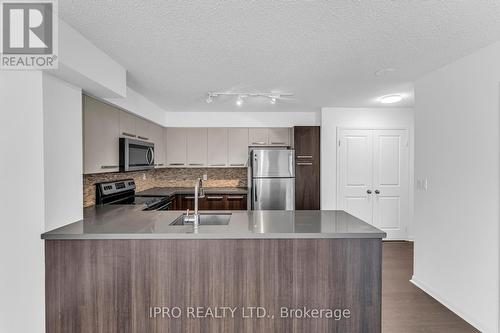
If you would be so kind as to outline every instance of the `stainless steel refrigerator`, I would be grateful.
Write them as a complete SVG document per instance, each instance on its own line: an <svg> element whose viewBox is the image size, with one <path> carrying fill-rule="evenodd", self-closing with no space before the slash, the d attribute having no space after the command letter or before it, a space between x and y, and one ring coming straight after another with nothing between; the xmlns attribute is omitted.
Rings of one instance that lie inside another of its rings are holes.
<svg viewBox="0 0 500 333"><path fill-rule="evenodd" d="M253 148L250 152L250 167L249 174L251 190L251 196L250 201L252 210L295 210L295 179L294 150L279 148L280 149L264 148Z"/></svg>

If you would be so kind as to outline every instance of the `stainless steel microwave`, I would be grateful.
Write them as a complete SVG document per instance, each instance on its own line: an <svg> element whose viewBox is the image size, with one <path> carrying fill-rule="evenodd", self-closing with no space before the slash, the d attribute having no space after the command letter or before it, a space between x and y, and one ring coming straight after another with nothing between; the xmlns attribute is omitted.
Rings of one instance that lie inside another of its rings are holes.
<svg viewBox="0 0 500 333"><path fill-rule="evenodd" d="M153 169L154 167L154 143L137 140L126 138L119 138L119 157L120 171L124 172L129 171L133 171Z"/></svg>

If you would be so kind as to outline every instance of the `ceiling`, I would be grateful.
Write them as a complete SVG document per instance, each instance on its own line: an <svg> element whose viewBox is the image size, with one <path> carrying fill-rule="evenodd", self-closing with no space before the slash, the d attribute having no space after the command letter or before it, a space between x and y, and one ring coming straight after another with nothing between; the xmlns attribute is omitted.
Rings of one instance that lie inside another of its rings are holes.
<svg viewBox="0 0 500 333"><path fill-rule="evenodd" d="M347 106L360 107L381 106L375 99L381 95L395 93L405 94L407 98L393 106L413 106L413 87L411 82L424 74L500 39L500 1L418 0L397 0L273 1L266 0L214 1L111 0L107 1L83 0L59 0L59 8L62 18L126 68L128 85L167 111L315 111L324 106ZM207 91L256 92L260 91L291 92L295 96L272 105L264 98L249 99L240 107L236 106L234 97L219 98L210 104L205 103ZM376 76L375 72L384 68L394 68L395 71Z"/></svg>

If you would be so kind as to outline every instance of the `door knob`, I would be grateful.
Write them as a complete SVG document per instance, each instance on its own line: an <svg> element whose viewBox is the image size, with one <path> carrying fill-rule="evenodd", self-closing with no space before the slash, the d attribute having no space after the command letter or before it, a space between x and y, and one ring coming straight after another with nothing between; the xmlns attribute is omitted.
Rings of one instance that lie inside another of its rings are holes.
<svg viewBox="0 0 500 333"><path fill-rule="evenodd" d="M372 194L372 191L371 190L367 190L367 194Z"/></svg>
<svg viewBox="0 0 500 333"><path fill-rule="evenodd" d="M375 194L380 194L380 191L379 190L375 190Z"/></svg>

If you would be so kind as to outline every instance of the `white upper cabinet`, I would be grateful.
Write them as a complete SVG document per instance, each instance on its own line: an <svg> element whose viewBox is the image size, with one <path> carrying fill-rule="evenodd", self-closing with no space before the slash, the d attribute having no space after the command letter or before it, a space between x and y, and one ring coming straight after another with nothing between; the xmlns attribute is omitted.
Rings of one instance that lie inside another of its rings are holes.
<svg viewBox="0 0 500 333"><path fill-rule="evenodd" d="M165 143L164 132L164 128L156 124L151 123L149 127L150 141L154 143L155 161L155 165L158 169L166 166L166 155L165 150L166 152Z"/></svg>
<svg viewBox="0 0 500 333"><path fill-rule="evenodd" d="M249 131L249 136L248 145L256 146L257 145L267 145L269 144L268 137L268 128L250 128Z"/></svg>
<svg viewBox="0 0 500 333"><path fill-rule="evenodd" d="M249 128L249 137L248 144L251 146L290 146L290 128Z"/></svg>
<svg viewBox="0 0 500 333"><path fill-rule="evenodd" d="M150 126L152 123L127 112L123 111L118 111L120 112L119 121L120 130L119 132L120 136L133 138L145 141L149 141L151 136L149 132Z"/></svg>
<svg viewBox="0 0 500 333"><path fill-rule="evenodd" d="M123 111L118 111L119 113L119 135L132 138L136 138L136 117L133 115L127 112Z"/></svg>
<svg viewBox="0 0 500 333"><path fill-rule="evenodd" d="M207 154L208 166L215 167L220 167L227 166L228 160L228 128L209 128L207 131Z"/></svg>
<svg viewBox="0 0 500 333"><path fill-rule="evenodd" d="M195 167L207 166L207 128L188 128L187 131L187 162L188 166Z"/></svg>
<svg viewBox="0 0 500 333"><path fill-rule="evenodd" d="M269 128L268 132L269 138L269 144L272 145L288 146L290 143L290 129L288 128Z"/></svg>
<svg viewBox="0 0 500 333"><path fill-rule="evenodd" d="M150 132L150 128L153 124L150 122L141 118L135 116L136 120L136 134L138 139L140 140L149 141L151 138Z"/></svg>
<svg viewBox="0 0 500 333"><path fill-rule="evenodd" d="M244 167L247 165L248 155L248 140L249 132L248 128L228 128L228 165L231 167Z"/></svg>
<svg viewBox="0 0 500 333"><path fill-rule="evenodd" d="M187 128L166 128L166 134L165 138L166 142L166 157L167 165L175 167L186 166L187 156Z"/></svg>
<svg viewBox="0 0 500 333"><path fill-rule="evenodd" d="M120 110L101 102L87 96L83 96L84 140L84 174L111 172L119 171L119 152Z"/></svg>

